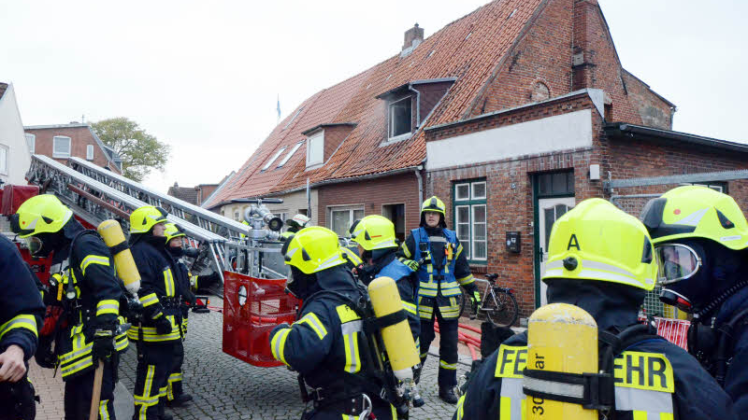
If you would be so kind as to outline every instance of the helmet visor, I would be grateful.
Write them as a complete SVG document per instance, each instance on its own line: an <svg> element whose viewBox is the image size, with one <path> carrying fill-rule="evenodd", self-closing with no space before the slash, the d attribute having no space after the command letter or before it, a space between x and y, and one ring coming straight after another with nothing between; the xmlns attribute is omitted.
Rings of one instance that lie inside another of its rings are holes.
<svg viewBox="0 0 748 420"><path fill-rule="evenodd" d="M696 252L690 247L682 244L670 243L655 245L655 252L658 264L658 282L663 285L672 284L693 277L698 271L702 265L702 261Z"/></svg>
<svg viewBox="0 0 748 420"><path fill-rule="evenodd" d="M31 255L35 255L39 253L43 247L43 243L41 239L35 236L29 236L31 237L24 238L25 244Z"/></svg>

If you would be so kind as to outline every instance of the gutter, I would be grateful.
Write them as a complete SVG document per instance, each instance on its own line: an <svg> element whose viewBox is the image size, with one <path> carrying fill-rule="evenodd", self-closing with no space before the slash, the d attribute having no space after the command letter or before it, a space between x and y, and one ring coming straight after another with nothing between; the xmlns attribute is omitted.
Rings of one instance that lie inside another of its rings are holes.
<svg viewBox="0 0 748 420"><path fill-rule="evenodd" d="M414 171L417 179L418 185L419 204L424 202L423 183L421 172L424 166L420 165L416 167Z"/></svg>

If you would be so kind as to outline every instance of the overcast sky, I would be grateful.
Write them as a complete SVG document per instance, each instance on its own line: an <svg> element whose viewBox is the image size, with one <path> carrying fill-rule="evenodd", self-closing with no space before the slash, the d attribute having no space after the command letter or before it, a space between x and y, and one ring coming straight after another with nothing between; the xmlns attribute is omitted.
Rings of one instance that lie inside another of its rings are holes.
<svg viewBox="0 0 748 420"><path fill-rule="evenodd" d="M175 180L184 186L216 182L241 165L277 124L276 101L279 96L283 117L314 93L358 73L398 53L403 43L403 32L418 22L428 36L487 2L483 0L448 0L308 1L297 0L255 1L154 1L0 0L0 81L14 83L24 125L58 124L82 120L91 121L120 116L135 120L150 133L173 147L166 171L148 176L147 184L164 192ZM599 0L608 22L624 67L678 106L673 129L729 140L748 142L744 128L748 60L746 52L748 2L741 0Z"/></svg>

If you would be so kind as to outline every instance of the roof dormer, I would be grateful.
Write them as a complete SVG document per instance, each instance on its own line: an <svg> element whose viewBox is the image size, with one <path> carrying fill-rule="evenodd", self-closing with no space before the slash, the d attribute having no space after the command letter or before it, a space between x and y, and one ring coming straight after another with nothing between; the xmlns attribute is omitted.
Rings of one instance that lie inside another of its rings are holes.
<svg viewBox="0 0 748 420"><path fill-rule="evenodd" d="M387 126L386 142L395 142L405 140L411 137L428 117L456 80L455 78L439 78L441 79L418 80L401 85L375 97L386 101L386 112Z"/></svg>
<svg viewBox="0 0 748 420"><path fill-rule="evenodd" d="M302 135L306 136L306 169L313 169L324 165L356 126L358 124L349 122L347 123L336 123L320 124L303 132Z"/></svg>

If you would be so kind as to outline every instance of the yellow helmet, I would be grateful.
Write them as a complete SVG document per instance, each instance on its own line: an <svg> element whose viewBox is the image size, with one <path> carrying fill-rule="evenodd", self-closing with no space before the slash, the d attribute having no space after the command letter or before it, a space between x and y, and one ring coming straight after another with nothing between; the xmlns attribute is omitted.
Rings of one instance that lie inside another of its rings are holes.
<svg viewBox="0 0 748 420"><path fill-rule="evenodd" d="M341 250L344 258L346 259L352 264L357 267L363 264L363 262L357 253L350 249L345 247L341 247Z"/></svg>
<svg viewBox="0 0 748 420"><path fill-rule="evenodd" d="M330 230L323 227L313 226L304 229L289 238L284 244L281 251L287 265L294 266L305 274L313 274L345 263L346 261L342 256L337 234Z"/></svg>
<svg viewBox="0 0 748 420"><path fill-rule="evenodd" d="M740 250L748 248L748 223L743 212L732 197L703 186L685 186L670 190L661 197L648 202L642 213L642 221L648 229L655 244L663 243L683 238L704 238L717 242L726 247L733 250Z"/></svg>
<svg viewBox="0 0 748 420"><path fill-rule="evenodd" d="M653 246L646 228L635 218L627 214L607 201L597 198L583 201L556 221L553 226L549 243L549 256L543 280L561 278L613 282L651 291L655 286L658 268L654 257Z"/></svg>
<svg viewBox="0 0 748 420"><path fill-rule="evenodd" d="M143 206L132 212L130 216L130 233L138 234L150 232L154 225L167 222L167 213L163 208L152 206Z"/></svg>
<svg viewBox="0 0 748 420"><path fill-rule="evenodd" d="M380 249L397 248L398 245L396 241L394 224L388 218L378 215L370 215L354 222L349 230L352 240L359 244L364 250L369 251Z"/></svg>
<svg viewBox="0 0 748 420"><path fill-rule="evenodd" d="M436 212L441 213L446 218L445 208L446 209L444 202L436 196L432 196L432 197L426 200L422 204L421 213L428 211Z"/></svg>
<svg viewBox="0 0 748 420"><path fill-rule="evenodd" d="M179 237L187 237L184 231L174 223L167 223L165 226L164 236L165 235L167 244L173 239Z"/></svg>
<svg viewBox="0 0 748 420"><path fill-rule="evenodd" d="M61 230L73 215L72 211L59 200L56 196L47 194L31 197L22 204L11 218L11 230L21 238L25 238L42 233L55 233Z"/></svg>

